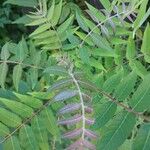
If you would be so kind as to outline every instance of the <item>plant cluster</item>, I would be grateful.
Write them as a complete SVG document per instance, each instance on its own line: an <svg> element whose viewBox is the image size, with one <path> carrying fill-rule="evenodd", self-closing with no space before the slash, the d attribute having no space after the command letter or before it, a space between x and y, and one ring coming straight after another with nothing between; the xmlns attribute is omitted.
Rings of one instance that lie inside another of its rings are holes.
<svg viewBox="0 0 150 150"><path fill-rule="evenodd" d="M0 7L0 27L4 32L0 34L2 38L0 41L0 71L0 149L9 150L68 150L148 150L150 149L150 82L150 48L149 44L150 36L150 28L149 21L150 9L148 0L101 0L92 2L67 0L5 0ZM14 31L11 31L11 36L9 36L10 26L15 26ZM9 14L13 15L12 20ZM13 35L16 38L12 39Z"/></svg>

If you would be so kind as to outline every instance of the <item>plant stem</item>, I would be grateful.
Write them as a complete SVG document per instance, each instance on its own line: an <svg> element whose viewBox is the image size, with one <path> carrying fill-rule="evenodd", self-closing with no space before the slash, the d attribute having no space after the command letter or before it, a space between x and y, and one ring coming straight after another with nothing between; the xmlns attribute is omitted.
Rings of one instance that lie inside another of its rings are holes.
<svg viewBox="0 0 150 150"><path fill-rule="evenodd" d="M82 131L83 129L82 134L82 138L84 141L85 135L85 119L86 121L85 114L85 109L84 102L81 90L77 80L75 78L72 72L69 72L70 75L73 81L76 86L78 91L81 104L81 107L82 111L81 109L82 113Z"/></svg>

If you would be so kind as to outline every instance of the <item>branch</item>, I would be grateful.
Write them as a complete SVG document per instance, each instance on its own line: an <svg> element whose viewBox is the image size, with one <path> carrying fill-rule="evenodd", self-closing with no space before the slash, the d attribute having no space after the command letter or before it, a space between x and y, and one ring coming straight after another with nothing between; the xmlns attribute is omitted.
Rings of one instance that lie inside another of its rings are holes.
<svg viewBox="0 0 150 150"><path fill-rule="evenodd" d="M89 84L86 82L79 80L77 81L83 84L87 85L95 90L103 95L108 98L108 100L112 102L121 107L127 111L134 114L135 115L144 119L145 120L150 122L150 117L148 117L144 116L141 112L137 112L133 110L133 109L118 101L110 95L101 89L90 84Z"/></svg>
<svg viewBox="0 0 150 150"><path fill-rule="evenodd" d="M78 91L81 104L81 107L82 111L81 109L82 113L82 138L84 141L85 137L85 120L86 122L85 113L85 109L84 102L81 90L77 80L75 78L73 73L69 71L69 75L70 75L74 83L77 88Z"/></svg>
<svg viewBox="0 0 150 150"><path fill-rule="evenodd" d="M103 24L109 20L114 18L118 16L119 15L125 14L124 18L133 12L142 2L140 1L139 3L135 5L135 7L131 10L129 11L125 11L124 13L124 11L120 13L118 13L105 19L104 21L100 22L88 33L79 45L78 47L82 47L85 41L94 31L96 29Z"/></svg>

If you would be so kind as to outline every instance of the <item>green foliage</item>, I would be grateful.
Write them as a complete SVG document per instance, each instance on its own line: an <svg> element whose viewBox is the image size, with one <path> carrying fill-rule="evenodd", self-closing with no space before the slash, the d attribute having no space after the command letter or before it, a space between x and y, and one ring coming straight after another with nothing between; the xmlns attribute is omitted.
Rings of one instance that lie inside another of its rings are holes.
<svg viewBox="0 0 150 150"><path fill-rule="evenodd" d="M131 1L125 0L97 0L94 8L94 4L86 2L77 3L77 1L51 0L29 0L25 1L21 0L6 0L0 7L0 27L2 30L0 44L0 88L0 149L9 150L55 150L67 149L70 150L76 149L103 150L149 150L150 132L150 120L149 116L150 112L150 69L149 65L150 61L150 50L149 46L150 32L150 27L148 19L150 14L149 0L135 0ZM104 8L98 10L96 6ZM11 13L12 18L9 17ZM13 35L14 38L10 40Z"/></svg>

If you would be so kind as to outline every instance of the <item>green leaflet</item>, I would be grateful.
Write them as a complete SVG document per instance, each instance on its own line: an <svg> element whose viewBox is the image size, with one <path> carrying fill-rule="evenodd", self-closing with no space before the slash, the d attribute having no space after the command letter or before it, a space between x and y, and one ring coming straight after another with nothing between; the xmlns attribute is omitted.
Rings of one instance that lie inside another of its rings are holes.
<svg viewBox="0 0 150 150"><path fill-rule="evenodd" d="M140 61L134 60L130 62L129 63L129 64L132 70L139 76L143 79L148 73L148 72L145 67Z"/></svg>
<svg viewBox="0 0 150 150"><path fill-rule="evenodd" d="M150 34L150 27L148 23L147 26L145 30L142 44L141 49L142 53L143 51L144 57L146 62L150 63L150 48L149 44Z"/></svg>
<svg viewBox="0 0 150 150"><path fill-rule="evenodd" d="M116 57L114 58L115 64L119 66L123 64L123 55L121 50L120 52L121 46L122 45L115 45L115 54L119 57Z"/></svg>
<svg viewBox="0 0 150 150"><path fill-rule="evenodd" d="M150 104L150 100L149 102L150 96L150 83L149 85L150 81L150 74L146 76L145 76L142 83L140 84L138 88L134 93L130 101L129 102L130 107L132 107L132 109L138 112L142 112L148 109Z"/></svg>
<svg viewBox="0 0 150 150"><path fill-rule="evenodd" d="M19 115L24 118L30 117L32 115L33 111L33 109L19 102L15 101L2 98L0 98L0 103L3 103L4 105L15 113Z"/></svg>
<svg viewBox="0 0 150 150"><path fill-rule="evenodd" d="M86 34L82 32L76 31L75 30L75 34L78 36L79 36L80 39L85 42L91 46L95 45L93 43L93 42L89 36L87 37L86 38Z"/></svg>
<svg viewBox="0 0 150 150"><path fill-rule="evenodd" d="M78 11L76 11L76 18L80 28L84 31L88 32L89 30L88 26L86 25L81 15L81 13L80 15Z"/></svg>
<svg viewBox="0 0 150 150"><path fill-rule="evenodd" d="M110 46L110 45L107 40L99 35L99 34L94 33L90 35L92 39L94 44L100 48L101 48L108 51L113 51L111 47Z"/></svg>
<svg viewBox="0 0 150 150"><path fill-rule="evenodd" d="M10 133L9 128L7 126L0 122L0 137L4 136L2 137L4 137Z"/></svg>
<svg viewBox="0 0 150 150"><path fill-rule="evenodd" d="M50 23L45 23L47 24L44 24L40 26L31 34L30 33L30 37L34 36L43 32L49 29L50 29L51 25Z"/></svg>
<svg viewBox="0 0 150 150"><path fill-rule="evenodd" d="M4 149L5 150L21 150L20 144L18 138L15 136L10 136L12 137L8 137L10 138L8 139L4 142L4 147L3 145Z"/></svg>
<svg viewBox="0 0 150 150"><path fill-rule="evenodd" d="M41 18L37 19L31 22L26 24L26 26L35 26L40 25L46 22L47 20L47 18Z"/></svg>
<svg viewBox="0 0 150 150"><path fill-rule="evenodd" d="M28 53L28 49L27 44L23 36L22 39L19 43L18 46L18 50L16 54L17 59L20 63L21 62L26 58Z"/></svg>
<svg viewBox="0 0 150 150"><path fill-rule="evenodd" d="M47 12L47 0L43 0L41 1L42 5L42 12L43 16L46 16Z"/></svg>
<svg viewBox="0 0 150 150"><path fill-rule="evenodd" d="M127 59L132 61L133 58L134 60L136 53L135 48L135 44L134 40L130 37L129 37L127 45L126 56Z"/></svg>
<svg viewBox="0 0 150 150"><path fill-rule="evenodd" d="M51 20L52 26L56 26L60 18L62 7L62 0L60 0L59 4L56 5L54 9L54 14Z"/></svg>
<svg viewBox="0 0 150 150"><path fill-rule="evenodd" d="M61 48L63 46L59 43L61 42L54 42L56 43L49 44L45 46L42 47L43 50L56 50Z"/></svg>
<svg viewBox="0 0 150 150"><path fill-rule="evenodd" d="M0 86L4 89L5 88L5 84L6 78L8 71L8 67L7 63L3 62L5 63L0 64L0 68L1 72L0 77Z"/></svg>
<svg viewBox="0 0 150 150"><path fill-rule="evenodd" d="M82 16L83 19L85 23L90 29L91 30L93 30L94 33L99 33L100 31L98 27L95 27L96 25L90 20ZM96 29L94 31L93 28L94 28Z"/></svg>
<svg viewBox="0 0 150 150"><path fill-rule="evenodd" d="M97 149L108 150L115 150L126 140L133 128L135 124L136 120L135 116L134 115L124 111L120 113L109 123L109 125L105 128L103 129L102 133L102 137L99 141L97 145Z"/></svg>
<svg viewBox="0 0 150 150"><path fill-rule="evenodd" d="M127 77L123 78L123 79L116 88L116 90L114 92L114 96L117 100L122 101L123 101L128 97L129 97L130 94L133 90L137 79L137 75L133 72L131 72Z"/></svg>
<svg viewBox="0 0 150 150"><path fill-rule="evenodd" d="M14 93L15 95L18 99L18 100L27 105L33 108L38 108L42 106L42 102L38 99L30 96L24 95L18 93Z"/></svg>
<svg viewBox="0 0 150 150"><path fill-rule="evenodd" d="M63 23L57 28L58 33L60 34L64 32L66 32L66 31L71 24L73 20L74 16L73 14L72 16L71 16Z"/></svg>
<svg viewBox="0 0 150 150"><path fill-rule="evenodd" d="M69 16L71 12L70 4L72 3L66 3L66 5L63 5L62 11L61 14L59 21L59 24L63 23Z"/></svg>
<svg viewBox="0 0 150 150"><path fill-rule="evenodd" d="M104 126L113 116L116 111L117 107L117 105L115 103L111 102L107 102L99 106L98 108L96 107L95 119L95 123L92 127L92 129L98 129Z"/></svg>
<svg viewBox="0 0 150 150"><path fill-rule="evenodd" d="M120 150L133 150L131 148L132 144L132 140L128 140L128 139L117 149Z"/></svg>
<svg viewBox="0 0 150 150"><path fill-rule="evenodd" d="M117 37L112 37L111 42L112 40L112 44L117 45L122 44L126 44L127 42L127 41Z"/></svg>
<svg viewBox="0 0 150 150"><path fill-rule="evenodd" d="M142 124L137 134L137 135L133 141L132 148L132 150L149 150L150 146L150 124Z"/></svg>
<svg viewBox="0 0 150 150"><path fill-rule="evenodd" d="M117 86L120 82L123 75L123 70L121 70L116 74L112 75L109 79L107 79L103 86L104 91L107 92L111 93Z"/></svg>
<svg viewBox="0 0 150 150"><path fill-rule="evenodd" d="M29 78L31 82L31 86L33 90L38 82L38 69L34 68L31 68L29 72L30 73Z"/></svg>
<svg viewBox="0 0 150 150"><path fill-rule="evenodd" d="M49 37L42 39L37 39L35 42L35 43L37 46L42 45L50 45L51 43L52 47L55 43L59 43L59 38L56 36L52 36L54 37Z"/></svg>
<svg viewBox="0 0 150 150"><path fill-rule="evenodd" d="M83 63L88 64L90 64L89 51L88 53L89 49L88 47L81 47L83 48L79 48L79 55L81 59L83 62Z"/></svg>
<svg viewBox="0 0 150 150"><path fill-rule="evenodd" d="M52 30L47 30L49 31L45 31L34 36L33 35L33 39L42 39L55 36L57 35L56 31Z"/></svg>
<svg viewBox="0 0 150 150"><path fill-rule="evenodd" d="M102 4L105 9L108 10L110 9L111 4L109 0L99 0Z"/></svg>
<svg viewBox="0 0 150 150"><path fill-rule="evenodd" d="M52 66L50 67L45 69L44 72L45 73L47 73L55 75L61 75L66 76L67 75L68 77L68 73L66 69L60 66Z"/></svg>
<svg viewBox="0 0 150 150"><path fill-rule="evenodd" d="M25 149L31 150L35 149L33 150L39 150L37 140L36 142L35 136L31 127L27 125L25 125L20 129L19 134L19 138L21 146Z"/></svg>
<svg viewBox="0 0 150 150"><path fill-rule="evenodd" d="M8 47L9 43L6 43L2 48L0 56L1 56L1 59L6 61L10 56L10 54L8 50Z"/></svg>
<svg viewBox="0 0 150 150"><path fill-rule="evenodd" d="M89 12L91 13L93 17L96 17L93 19L92 17L93 21L95 18L97 18L97 22L99 22L100 20L100 22L105 20L106 17L105 16L103 13L91 5L89 3L85 2L88 8L89 8Z"/></svg>
<svg viewBox="0 0 150 150"><path fill-rule="evenodd" d="M33 21L32 20L28 15L27 15L25 15L21 17L12 22L12 24L27 24Z"/></svg>
<svg viewBox="0 0 150 150"><path fill-rule="evenodd" d="M146 12L148 1L150 0L143 0L139 10L138 15L134 23L134 27L133 36L134 38L135 33L145 21L146 20L149 15L149 13L147 17L147 14ZM150 10L149 8L149 12L150 14ZM145 15L146 17L144 17ZM144 18L144 21L143 19Z"/></svg>
<svg viewBox="0 0 150 150"><path fill-rule="evenodd" d="M4 86L6 79L6 78L8 71L7 59L10 57L10 52L9 54L8 47L9 43L6 43L2 48L0 56L2 58L0 59L4 61L4 62L0 64L0 68L1 72L0 77L0 85L4 90L5 84Z"/></svg>
<svg viewBox="0 0 150 150"><path fill-rule="evenodd" d="M51 6L48 11L47 16L48 21L50 21L52 18L54 14L55 4L55 0L52 0L52 2Z"/></svg>
<svg viewBox="0 0 150 150"><path fill-rule="evenodd" d="M115 54L114 50L108 50L101 48L95 48L91 50L91 54L95 56L108 57L113 57L117 58L118 56L119 55Z"/></svg>
<svg viewBox="0 0 150 150"><path fill-rule="evenodd" d="M19 84L19 83L21 79L22 73L23 69L22 71L22 66L20 65L16 65L13 70L13 82L16 89L18 92Z"/></svg>
<svg viewBox="0 0 150 150"><path fill-rule="evenodd" d="M99 69L105 71L106 71L104 67L101 62L94 59L95 58L90 58L90 64L91 66L97 68L95 69Z"/></svg>
<svg viewBox="0 0 150 150"><path fill-rule="evenodd" d="M10 127L13 127L14 128L20 125L22 122L21 118L16 115L13 113L12 113L9 111L3 108L0 108L0 115L1 113L0 117L0 121L6 125Z"/></svg>
<svg viewBox="0 0 150 150"><path fill-rule="evenodd" d="M3 3L5 4L11 4L25 7L33 7L37 5L37 1L35 0L23 1L25 0L8 0Z"/></svg>
<svg viewBox="0 0 150 150"><path fill-rule="evenodd" d="M37 141L39 146L41 150L49 150L49 146L48 139L47 129L45 128L45 124L42 118L40 117L42 116L38 117L36 116L32 121L31 126Z"/></svg>
<svg viewBox="0 0 150 150"><path fill-rule="evenodd" d="M109 69L114 67L114 59L112 57L107 57L105 58L105 68L109 70ZM109 73L108 73L109 74ZM111 73L110 73L111 74ZM109 75L108 75L109 76Z"/></svg>
<svg viewBox="0 0 150 150"><path fill-rule="evenodd" d="M54 115L50 108L46 109L41 112L41 117L43 118L43 122L45 122L46 127L49 132L56 138L56 137L59 138L60 134L59 128L58 128L56 120Z"/></svg>
<svg viewBox="0 0 150 150"><path fill-rule="evenodd" d="M63 45L62 49L66 51L68 51L74 49L79 45L77 44L67 44Z"/></svg>

